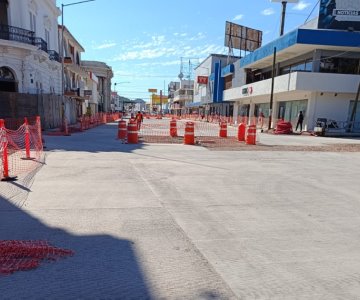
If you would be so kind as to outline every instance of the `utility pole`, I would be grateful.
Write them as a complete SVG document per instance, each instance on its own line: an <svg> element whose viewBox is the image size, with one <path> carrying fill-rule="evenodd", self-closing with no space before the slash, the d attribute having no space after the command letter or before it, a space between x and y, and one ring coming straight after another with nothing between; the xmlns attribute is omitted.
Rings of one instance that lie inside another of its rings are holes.
<svg viewBox="0 0 360 300"><path fill-rule="evenodd" d="M271 88L270 100L269 111L269 118L268 129L270 129L271 128L272 118L273 103L274 85L274 81L276 69L276 47L274 47L273 58L272 71Z"/></svg>
<svg viewBox="0 0 360 300"><path fill-rule="evenodd" d="M162 90L160 90L160 116L162 116Z"/></svg>

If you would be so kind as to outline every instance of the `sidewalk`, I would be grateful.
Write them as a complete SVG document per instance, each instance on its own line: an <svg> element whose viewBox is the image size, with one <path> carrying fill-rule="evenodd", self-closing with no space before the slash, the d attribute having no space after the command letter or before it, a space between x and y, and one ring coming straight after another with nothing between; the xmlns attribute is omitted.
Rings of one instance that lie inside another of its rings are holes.
<svg viewBox="0 0 360 300"><path fill-rule="evenodd" d="M46 136L47 156L46 163L28 186L21 181L15 183L0 183L0 239L47 240L55 246L74 250L75 256L57 262L45 264L33 271L16 273L0 279L1 296L6 299L267 299L353 299L358 296L360 259L358 233L360 204L358 200L358 171L360 167L360 153L276 152L248 151L216 152L197 146L148 144L128 145L116 141L117 127L115 123L101 126L82 133L61 137ZM330 140L326 138L292 136L278 138L283 143L327 144ZM30 189L28 197L21 202L22 206L16 206L11 194ZM261 142L276 143L273 137L262 135ZM347 142L341 139L331 139L332 143Z"/></svg>

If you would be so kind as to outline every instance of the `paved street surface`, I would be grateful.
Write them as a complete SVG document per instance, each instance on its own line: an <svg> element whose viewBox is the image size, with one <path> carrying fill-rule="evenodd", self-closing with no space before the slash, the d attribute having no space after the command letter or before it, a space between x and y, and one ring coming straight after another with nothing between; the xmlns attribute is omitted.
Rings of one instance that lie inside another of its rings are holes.
<svg viewBox="0 0 360 300"><path fill-rule="evenodd" d="M0 277L0 299L327 299L360 299L360 189L359 184L360 152L266 151L213 151L197 146L149 144L128 145L116 140L117 124L109 124L67 137L46 136L47 154L46 163L32 179L24 178L15 183L0 183L0 240L48 240L53 246L74 250L75 256L54 262L42 264L38 269ZM274 136L262 134L259 141L272 145L294 145L309 146L342 143L359 143L359 140L335 139L306 136Z"/></svg>

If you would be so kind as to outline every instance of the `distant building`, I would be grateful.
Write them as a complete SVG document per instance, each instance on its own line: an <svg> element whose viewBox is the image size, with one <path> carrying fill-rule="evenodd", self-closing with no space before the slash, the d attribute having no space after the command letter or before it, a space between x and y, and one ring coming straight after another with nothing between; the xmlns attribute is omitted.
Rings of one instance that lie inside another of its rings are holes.
<svg viewBox="0 0 360 300"><path fill-rule="evenodd" d="M194 99L192 104L188 105L188 107L199 108L199 113L206 115L212 114L216 114L224 116L230 116L233 112L233 104L230 102L223 102L223 90L231 88L236 81L235 76L235 68L234 63L239 60L239 56L233 56L218 54L211 54L195 68Z"/></svg>
<svg viewBox="0 0 360 300"><path fill-rule="evenodd" d="M88 71L93 73L97 76L98 80L98 89L99 95L98 112L110 112L115 108L111 106L111 80L113 77L113 72L110 66L103 62L95 61L85 61L87 60L81 62L81 65Z"/></svg>

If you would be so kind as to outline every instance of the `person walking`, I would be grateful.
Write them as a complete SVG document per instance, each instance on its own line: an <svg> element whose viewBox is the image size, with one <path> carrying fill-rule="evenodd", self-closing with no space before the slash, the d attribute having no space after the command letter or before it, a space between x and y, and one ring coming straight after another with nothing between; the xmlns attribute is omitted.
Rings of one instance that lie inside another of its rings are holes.
<svg viewBox="0 0 360 300"><path fill-rule="evenodd" d="M297 131L299 126L300 126L300 132L302 132L302 126L304 118L303 112L301 111L300 110L298 117L297 123L295 131Z"/></svg>
<svg viewBox="0 0 360 300"><path fill-rule="evenodd" d="M139 110L138 113L136 115L135 119L137 123L137 128L139 131L141 127L141 123L143 122L143 116L141 112Z"/></svg>

